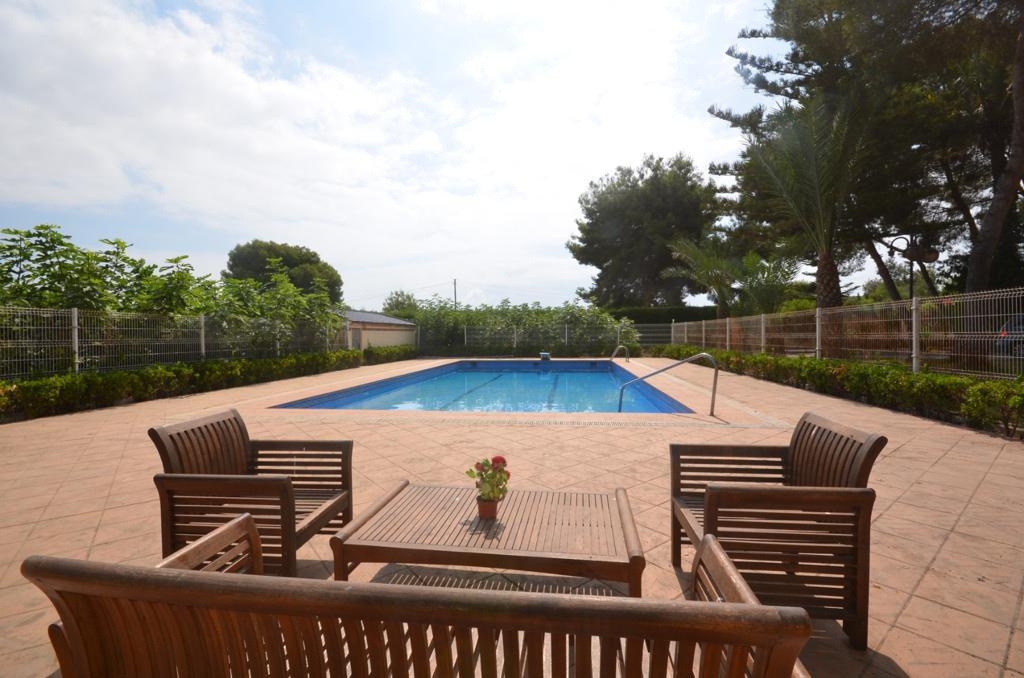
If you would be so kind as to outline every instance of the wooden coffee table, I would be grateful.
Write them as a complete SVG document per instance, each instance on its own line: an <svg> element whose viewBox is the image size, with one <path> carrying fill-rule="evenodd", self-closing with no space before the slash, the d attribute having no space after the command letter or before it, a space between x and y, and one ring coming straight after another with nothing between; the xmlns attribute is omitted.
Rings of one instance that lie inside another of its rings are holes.
<svg viewBox="0 0 1024 678"><path fill-rule="evenodd" d="M486 567L588 577L628 583L629 595L640 598L642 573L646 563L626 492L622 487L611 494L525 490L511 490L499 506L498 519L482 521L477 517L475 488L411 485L405 480L331 538L336 580L347 580L349 574L360 562L387 562Z"/></svg>

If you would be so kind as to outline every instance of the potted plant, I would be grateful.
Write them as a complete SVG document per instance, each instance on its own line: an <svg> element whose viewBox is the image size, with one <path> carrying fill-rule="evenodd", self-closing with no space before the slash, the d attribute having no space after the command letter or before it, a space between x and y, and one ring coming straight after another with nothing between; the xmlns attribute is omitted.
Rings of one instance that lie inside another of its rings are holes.
<svg viewBox="0 0 1024 678"><path fill-rule="evenodd" d="M473 467L466 471L466 475L476 481L478 514L481 519L496 519L498 502L506 496L508 489L508 481L511 473L507 470L507 461L503 456L497 455L489 459L485 458L475 463Z"/></svg>

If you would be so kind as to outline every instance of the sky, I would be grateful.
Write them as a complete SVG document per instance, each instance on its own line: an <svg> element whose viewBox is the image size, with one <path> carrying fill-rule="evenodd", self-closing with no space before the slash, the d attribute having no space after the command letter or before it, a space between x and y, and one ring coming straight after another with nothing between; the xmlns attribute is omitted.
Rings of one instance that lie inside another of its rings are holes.
<svg viewBox="0 0 1024 678"><path fill-rule="evenodd" d="M599 2L447 0L326 0L306 2L61 0L53 2L0 0L0 227L23 228L54 222L81 247L100 247L100 238L120 238L153 264L184 253L200 273L218 276L233 246L257 238L310 247L340 272L345 302L354 308L378 310L389 292L402 289L421 297L458 295L459 303L570 303L598 271L576 263L564 245L577 231L580 194L619 166L638 166L646 154L667 157L684 152L700 167L737 158L743 143L738 132L706 112L710 104L742 110L767 101L743 84L725 50L732 44L764 54L767 46L736 39L740 29L766 25L766 0Z"/></svg>

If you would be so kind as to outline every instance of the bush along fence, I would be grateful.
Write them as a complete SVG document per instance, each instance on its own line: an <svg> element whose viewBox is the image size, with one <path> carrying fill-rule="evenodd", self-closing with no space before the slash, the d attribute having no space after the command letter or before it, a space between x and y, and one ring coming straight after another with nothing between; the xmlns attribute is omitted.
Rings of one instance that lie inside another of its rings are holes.
<svg viewBox="0 0 1024 678"><path fill-rule="evenodd" d="M904 364L917 373L923 370L1011 379L1024 372L1024 287L987 292L924 298L918 297L911 300L731 318L662 324L637 325L641 345L664 344L683 344L742 352Z"/></svg>
<svg viewBox="0 0 1024 678"><path fill-rule="evenodd" d="M276 358L223 360L150 366L131 371L79 372L11 382L0 381L0 421L47 416L154 399L209 391L357 367L363 364L374 364L416 357L415 346L393 346L354 350L293 354Z"/></svg>
<svg viewBox="0 0 1024 678"><path fill-rule="evenodd" d="M702 351L712 354L723 370L830 395L853 399L874 405L936 419L967 424L976 428L996 431L1010 437L1020 437L1024 432L1024 375L1012 380L987 380L965 375L942 374L925 371L915 373L901 366L816 358L805 356L773 356L765 354L751 354L687 345L666 345L645 348L645 355L682 359Z"/></svg>

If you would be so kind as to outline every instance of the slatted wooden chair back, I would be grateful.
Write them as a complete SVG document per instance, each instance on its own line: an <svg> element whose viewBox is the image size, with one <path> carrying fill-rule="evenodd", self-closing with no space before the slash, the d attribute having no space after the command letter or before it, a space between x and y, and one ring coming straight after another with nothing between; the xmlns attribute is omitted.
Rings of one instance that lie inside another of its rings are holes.
<svg viewBox="0 0 1024 678"><path fill-rule="evenodd" d="M820 487L867 487L867 481L876 458L888 441L886 437L878 434L871 434L843 425L809 412L801 418L793 432L788 452L783 457L783 472L786 485Z"/></svg>
<svg viewBox="0 0 1024 678"><path fill-rule="evenodd" d="M145 675L318 676L588 676L743 675L752 651L766 653L757 677L788 678L811 627L804 610L726 603L671 602L640 599L461 590L247 576L237 577L34 556L23 562L22 573L44 591L62 616L77 677Z"/></svg>
<svg viewBox="0 0 1024 678"><path fill-rule="evenodd" d="M252 514L244 513L202 537L194 541L157 564L158 568L176 569L237 574L263 574L262 543Z"/></svg>
<svg viewBox="0 0 1024 678"><path fill-rule="evenodd" d="M249 450L249 437L244 423L237 410L231 410L177 424L151 428L148 432L161 457L165 473L184 474L244 474L253 473Z"/></svg>
<svg viewBox="0 0 1024 678"><path fill-rule="evenodd" d="M689 599L714 603L739 603L756 605L762 603L739 572L714 535L705 535L697 548L693 563ZM767 661L767 657L755 652L752 657L746 675L755 675L760 671L759 664ZM809 675L799 660L794 667L793 678L805 678Z"/></svg>

